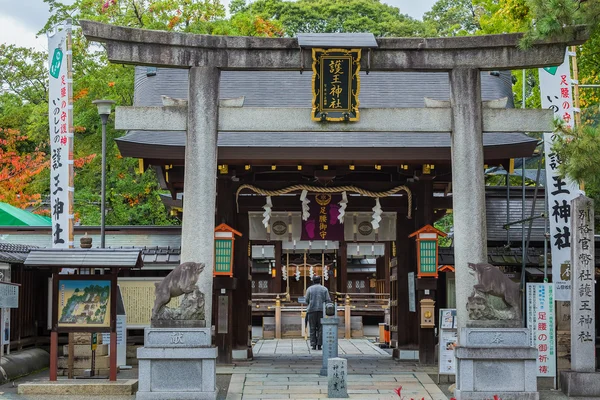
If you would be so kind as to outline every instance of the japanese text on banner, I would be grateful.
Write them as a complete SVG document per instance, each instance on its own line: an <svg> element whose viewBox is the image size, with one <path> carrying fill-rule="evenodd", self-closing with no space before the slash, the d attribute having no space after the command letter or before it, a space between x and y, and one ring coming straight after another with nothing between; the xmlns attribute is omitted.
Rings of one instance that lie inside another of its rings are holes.
<svg viewBox="0 0 600 400"><path fill-rule="evenodd" d="M569 301L571 286L571 262L570 258L571 244L571 233L570 229L571 209L570 201L579 193L578 186L567 178L561 178L559 174L559 167L562 161L552 149L556 133L544 133L544 145L546 172L546 187L548 191L548 204L550 227L550 238L552 257L552 275L555 288L555 299L559 301ZM564 63L557 67L550 67L539 69L540 87L542 102L542 107L553 110L555 118L559 118L563 120L567 128L571 128L573 124L573 107L570 72L569 56L566 52Z"/></svg>
<svg viewBox="0 0 600 400"><path fill-rule="evenodd" d="M51 153L50 176L51 212L52 220L52 247L63 248L72 247L73 237L72 205L73 189L73 164L72 103L71 99L72 83L70 71L70 61L71 57L68 44L70 37L70 25L48 37L49 51L49 118Z"/></svg>

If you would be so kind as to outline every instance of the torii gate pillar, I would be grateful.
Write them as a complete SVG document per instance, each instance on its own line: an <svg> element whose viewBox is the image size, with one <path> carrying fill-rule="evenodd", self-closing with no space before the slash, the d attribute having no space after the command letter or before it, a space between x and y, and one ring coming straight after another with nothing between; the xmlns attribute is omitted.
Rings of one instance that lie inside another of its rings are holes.
<svg viewBox="0 0 600 400"><path fill-rule="evenodd" d="M185 168L183 206L184 216L182 223L182 245L181 262L191 261L204 263L207 269L199 275L198 286L201 292L205 294L205 315L206 327L211 327L212 315L212 297L214 253L214 233L216 198L217 155L217 141L220 70L213 67L192 67L189 73L189 92L185 160Z"/></svg>
<svg viewBox="0 0 600 400"><path fill-rule="evenodd" d="M456 292L458 325L459 329L465 327L469 318L466 307L466 300L470 295L476 280L467 267L468 262L477 263L487 262L487 244L484 168L481 89L480 73L479 69L453 69L450 73L452 116L453 126L451 137L452 174L453 178L452 191L454 222L454 248L456 272Z"/></svg>

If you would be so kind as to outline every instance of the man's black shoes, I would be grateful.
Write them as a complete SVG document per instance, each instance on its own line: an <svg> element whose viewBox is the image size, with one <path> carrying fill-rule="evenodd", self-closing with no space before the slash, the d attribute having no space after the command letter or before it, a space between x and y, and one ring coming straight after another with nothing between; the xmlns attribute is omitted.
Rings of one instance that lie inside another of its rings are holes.
<svg viewBox="0 0 600 400"><path fill-rule="evenodd" d="M318 347L318 350L322 350L322 346L320 344Z"/></svg>
<svg viewBox="0 0 600 400"><path fill-rule="evenodd" d="M316 346L311 346L312 350L316 350Z"/></svg>

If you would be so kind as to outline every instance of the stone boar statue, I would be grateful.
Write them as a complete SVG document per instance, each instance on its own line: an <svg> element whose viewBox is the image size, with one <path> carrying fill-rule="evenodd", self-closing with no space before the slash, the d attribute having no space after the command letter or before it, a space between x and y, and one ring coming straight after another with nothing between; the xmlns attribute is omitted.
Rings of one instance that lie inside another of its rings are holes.
<svg viewBox="0 0 600 400"><path fill-rule="evenodd" d="M202 263L186 262L179 265L173 270L160 282L155 284L155 301L151 319L156 319L162 308L173 298L190 293L197 289L197 282L200 274L206 266Z"/></svg>
<svg viewBox="0 0 600 400"><path fill-rule="evenodd" d="M502 298L506 304L512 308L516 314L520 314L520 290L519 285L511 280L501 271L496 267L486 263L469 263L468 267L474 271L477 277L478 283L473 287L475 292L493 295Z"/></svg>

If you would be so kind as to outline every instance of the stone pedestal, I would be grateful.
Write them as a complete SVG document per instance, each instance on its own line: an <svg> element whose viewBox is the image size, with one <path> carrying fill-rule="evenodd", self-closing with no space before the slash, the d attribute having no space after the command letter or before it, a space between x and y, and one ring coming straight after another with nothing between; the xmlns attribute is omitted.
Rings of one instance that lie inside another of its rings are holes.
<svg viewBox="0 0 600 400"><path fill-rule="evenodd" d="M338 357L338 331L339 317L321 318L323 339L322 342L322 367L320 371L320 376L327 376L328 372L328 361L329 359Z"/></svg>
<svg viewBox="0 0 600 400"><path fill-rule="evenodd" d="M525 328L462 328L459 337L459 345L456 349L457 367L457 379L455 396L457 400L493 398L496 394L502 399L525 399L536 400L540 398L537 389L537 373L536 366L537 350L529 345L529 331Z"/></svg>
<svg viewBox="0 0 600 400"><path fill-rule="evenodd" d="M343 358L336 358L328 359L328 398L348 398L347 387L347 360Z"/></svg>
<svg viewBox="0 0 600 400"><path fill-rule="evenodd" d="M138 349L139 371L139 385L136 399L200 399L215 400L217 395L216 382L216 368L217 348L211 346L211 333L209 328L145 328L145 346Z"/></svg>

